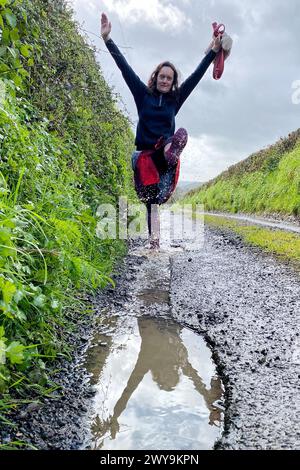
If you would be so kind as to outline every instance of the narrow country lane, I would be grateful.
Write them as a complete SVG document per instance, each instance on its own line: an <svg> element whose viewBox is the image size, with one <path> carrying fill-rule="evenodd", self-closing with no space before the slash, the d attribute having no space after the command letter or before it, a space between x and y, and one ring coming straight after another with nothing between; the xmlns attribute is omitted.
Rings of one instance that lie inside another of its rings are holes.
<svg viewBox="0 0 300 470"><path fill-rule="evenodd" d="M140 327L161 334L165 326L149 323L149 319L168 321L171 331L168 341L174 345L176 324L180 331L185 328L202 336L210 347L218 376L213 378L214 388L209 389L200 378L198 388L208 404L209 411L219 418L223 412L224 422L219 422L219 434L214 433L215 449L295 449L299 447L300 428L299 378L300 354L299 321L300 301L300 277L290 267L252 247L245 246L237 236L225 234L218 229L206 228L190 249L183 239L170 244L164 242L161 251L149 251L142 240L134 242L116 278L116 288L108 287L91 299L97 312L94 321L86 324L74 362L63 366L57 380L63 387L62 399L53 400L46 399L44 404L22 410L17 437L28 441L40 449L92 449L92 421L95 405L99 406L99 389L106 387L103 372L108 365L110 355L124 353L117 365L120 371L110 373L109 380L119 384L122 370L128 366L125 350L130 343L129 330L138 338L138 331L133 321L137 319ZM115 422L107 420L97 430L102 445L109 430L111 447L116 437L129 429L132 424L119 433L120 417L127 405L129 381L121 398L115 393L115 409L119 408ZM113 352L112 346L116 323L121 324L123 339ZM190 448L187 441L180 447L180 434L176 434L167 448ZM143 419L132 432L143 432ZM220 379L225 395L220 395ZM103 397L103 409L107 406ZM160 446L155 440L155 449ZM136 382L132 390L138 389ZM214 447L206 442L207 448ZM158 350L160 343L156 336ZM146 324L140 322L144 317ZM163 378L168 371L164 369ZM139 347L133 346L132 351Z"/></svg>

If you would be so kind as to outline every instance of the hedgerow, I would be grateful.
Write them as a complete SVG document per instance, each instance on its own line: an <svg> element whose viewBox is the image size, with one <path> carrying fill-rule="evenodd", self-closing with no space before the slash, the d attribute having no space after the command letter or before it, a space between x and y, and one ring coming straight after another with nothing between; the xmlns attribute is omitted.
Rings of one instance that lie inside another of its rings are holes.
<svg viewBox="0 0 300 470"><path fill-rule="evenodd" d="M98 204L110 202L116 206L120 194L131 199L135 197L132 189L129 156L133 147L133 137L129 121L117 107L117 98L105 81L95 57L95 51L81 34L65 1L59 0L0 0L0 254L0 383L2 420L8 407L14 407L17 400L11 401L11 396L27 399L41 393L50 393L54 386L45 365L60 356L69 356L70 350L66 340L67 332L74 327L74 321L87 311L87 307L79 299L79 292L92 292L110 282L115 263L126 251L124 242L117 240L102 240L96 236Z"/></svg>

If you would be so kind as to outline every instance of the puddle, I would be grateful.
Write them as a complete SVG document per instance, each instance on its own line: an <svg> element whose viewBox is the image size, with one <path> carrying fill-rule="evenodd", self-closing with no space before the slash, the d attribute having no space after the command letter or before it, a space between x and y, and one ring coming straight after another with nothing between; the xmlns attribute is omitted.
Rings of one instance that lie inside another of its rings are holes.
<svg viewBox="0 0 300 470"><path fill-rule="evenodd" d="M160 289L158 288L149 288L141 291L141 292L138 296L138 298L142 301L145 306L149 306L155 303L156 304L164 304L169 302L169 291Z"/></svg>
<svg viewBox="0 0 300 470"><path fill-rule="evenodd" d="M140 259L138 272L130 287L131 300L117 305L112 302L110 310L101 315L101 334L94 338L94 346L89 350L85 366L92 375L92 383L96 390L92 408L90 435L86 440L84 448L112 450L164 450L193 450L212 449L216 440L221 437L223 429L223 388L211 358L211 352L202 338L191 330L183 327L173 321L170 294L171 272L171 256L187 249L182 246L175 250L170 243L168 224L162 224L162 251L157 252L140 247L130 253ZM177 213L173 223L182 226L181 220Z"/></svg>
<svg viewBox="0 0 300 470"><path fill-rule="evenodd" d="M116 316L103 320L103 333L94 338L94 347L89 350L85 366L92 375L92 382L97 390L94 400L91 427L91 436L84 446L91 449L146 450L156 449L191 450L212 449L215 441L221 436L223 416L222 405L223 388L211 358L211 352L201 337L190 330L168 320L159 320L148 317ZM145 296L143 300L147 302L147 293L140 293Z"/></svg>

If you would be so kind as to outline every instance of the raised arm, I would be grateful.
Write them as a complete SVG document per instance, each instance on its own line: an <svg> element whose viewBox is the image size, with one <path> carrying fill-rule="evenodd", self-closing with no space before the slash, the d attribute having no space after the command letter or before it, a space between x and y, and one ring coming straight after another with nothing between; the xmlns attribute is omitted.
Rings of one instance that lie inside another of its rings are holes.
<svg viewBox="0 0 300 470"><path fill-rule="evenodd" d="M118 67L121 71L124 79L134 97L138 110L143 98L147 90L146 86L135 73L131 67L128 63L125 58L116 45L110 37L111 28L111 24L108 20L107 16L102 12L101 21L101 35L105 43L107 48L111 54L116 63Z"/></svg>
<svg viewBox="0 0 300 470"><path fill-rule="evenodd" d="M179 88L179 99L178 103L177 112L178 112L184 102L188 97L197 85L207 70L209 66L213 61L215 59L216 55L219 50L221 46L221 41L220 37L214 38L210 46L211 47L209 51L206 55L193 73L183 82Z"/></svg>

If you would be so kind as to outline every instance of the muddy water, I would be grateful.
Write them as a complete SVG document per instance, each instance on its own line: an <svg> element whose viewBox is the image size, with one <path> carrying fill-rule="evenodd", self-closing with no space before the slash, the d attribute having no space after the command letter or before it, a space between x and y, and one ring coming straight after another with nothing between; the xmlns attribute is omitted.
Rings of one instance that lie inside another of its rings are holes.
<svg viewBox="0 0 300 470"><path fill-rule="evenodd" d="M182 214L176 214L173 221L170 219L162 224L162 249L158 252L150 251L142 247L132 251L139 268L129 290L130 301L111 305L101 316L101 334L94 338L93 347L89 350L85 366L91 374L96 393L93 403L91 421L91 432L85 444L85 448L110 450L155 449L212 449L216 440L221 436L223 424L223 388L211 358L211 353L201 336L172 320L172 303L170 297L171 271L172 257L188 249L186 242L181 237L179 246L175 246L170 236L170 224L186 230L187 224L182 224ZM197 242L202 238L199 231Z"/></svg>
<svg viewBox="0 0 300 470"><path fill-rule="evenodd" d="M222 386L211 360L211 354L202 338L194 332L171 321L146 317L136 318L132 316L126 318L111 318L104 327L107 331L94 339L95 347L90 350L86 364L97 390L93 406L94 412L91 424L91 441L88 446L93 449L211 449L219 435L222 427Z"/></svg>

